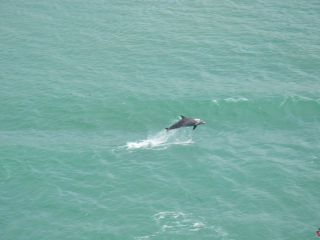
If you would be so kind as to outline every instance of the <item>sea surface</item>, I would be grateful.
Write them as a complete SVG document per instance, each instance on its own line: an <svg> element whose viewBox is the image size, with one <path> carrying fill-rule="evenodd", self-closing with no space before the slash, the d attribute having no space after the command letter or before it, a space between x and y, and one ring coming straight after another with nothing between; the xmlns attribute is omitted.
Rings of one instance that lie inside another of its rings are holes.
<svg viewBox="0 0 320 240"><path fill-rule="evenodd" d="M0 238L5 240L38 239L61 240L65 239L138 240L220 240L319 239L317 232L320 226L320 4L318 0L117 0L56 0L0 1ZM166 128L180 120L180 115L199 118L207 123L193 130L191 126L166 132Z"/></svg>

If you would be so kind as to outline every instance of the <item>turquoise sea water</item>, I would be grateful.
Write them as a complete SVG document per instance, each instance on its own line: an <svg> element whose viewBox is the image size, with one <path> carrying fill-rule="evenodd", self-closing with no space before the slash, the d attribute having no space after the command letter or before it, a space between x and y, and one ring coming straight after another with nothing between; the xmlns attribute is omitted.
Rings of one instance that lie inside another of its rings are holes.
<svg viewBox="0 0 320 240"><path fill-rule="evenodd" d="M207 0L195 1L159 0L81 1L41 1L1 1L0 6L0 227L1 239L189 239L220 239L224 240L269 239L319 239L316 232L320 227L320 37L319 31L320 5L318 1L231 0L225 1ZM206 123L193 131L191 127L174 130L167 133L165 129L180 119L179 115L202 118Z"/></svg>

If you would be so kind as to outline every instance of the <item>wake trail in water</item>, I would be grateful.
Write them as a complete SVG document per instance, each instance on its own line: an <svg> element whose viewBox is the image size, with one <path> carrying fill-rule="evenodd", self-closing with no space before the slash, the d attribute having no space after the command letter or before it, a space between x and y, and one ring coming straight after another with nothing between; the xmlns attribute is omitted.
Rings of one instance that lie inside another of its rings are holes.
<svg viewBox="0 0 320 240"><path fill-rule="evenodd" d="M124 146L120 148L123 149L128 150L137 149L152 149L159 150L166 149L168 146L173 145L184 145L192 143L191 132L189 131L182 131L174 130L168 131L164 130L159 132L154 135L149 136L146 140L142 140L134 142L129 142Z"/></svg>

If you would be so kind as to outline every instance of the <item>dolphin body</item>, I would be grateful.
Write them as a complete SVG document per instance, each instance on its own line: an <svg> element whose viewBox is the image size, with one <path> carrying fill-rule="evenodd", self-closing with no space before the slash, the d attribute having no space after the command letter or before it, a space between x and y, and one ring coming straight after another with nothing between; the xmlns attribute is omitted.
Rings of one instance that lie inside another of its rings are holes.
<svg viewBox="0 0 320 240"><path fill-rule="evenodd" d="M180 115L182 119L178 122L174 124L168 128L166 128L167 131L178 128L183 127L194 126L193 130L198 126L196 125L202 124L206 124L205 122L198 118L192 118L194 117L189 118L183 117L185 116Z"/></svg>

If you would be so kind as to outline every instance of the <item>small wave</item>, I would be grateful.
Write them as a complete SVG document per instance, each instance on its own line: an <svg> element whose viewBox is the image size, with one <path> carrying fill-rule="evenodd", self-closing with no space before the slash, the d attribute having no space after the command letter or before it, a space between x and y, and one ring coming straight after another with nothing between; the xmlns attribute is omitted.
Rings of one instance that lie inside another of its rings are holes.
<svg viewBox="0 0 320 240"><path fill-rule="evenodd" d="M215 105L219 106L221 102L234 103L241 102L245 102L250 101L246 98L225 98L227 99L223 99L215 100L217 99L212 100L212 103L217 104Z"/></svg>
<svg viewBox="0 0 320 240"><path fill-rule="evenodd" d="M280 103L279 107L281 107L285 104L289 102L293 103L308 102L312 103L314 102L318 104L319 106L320 104L320 99L318 98L312 98L296 95L294 96L289 96L285 97L283 101Z"/></svg>
<svg viewBox="0 0 320 240"><path fill-rule="evenodd" d="M239 99L232 98L228 98L224 100L227 102L239 102L248 101L248 99L244 98L237 98Z"/></svg>
<svg viewBox="0 0 320 240"><path fill-rule="evenodd" d="M184 145L186 144L193 143L192 140L191 135L191 131L186 131L191 129L186 129L182 131L176 130L172 130L167 132L166 130L161 131L154 135L150 136L145 140L142 140L134 142L129 142L122 148L127 149L141 149L139 148L146 149L164 149L171 145L180 144Z"/></svg>

